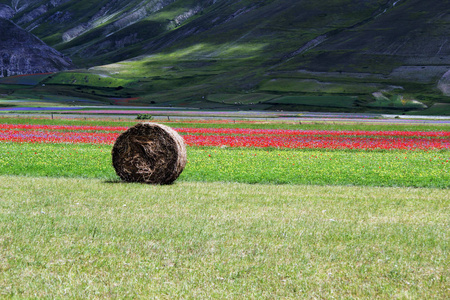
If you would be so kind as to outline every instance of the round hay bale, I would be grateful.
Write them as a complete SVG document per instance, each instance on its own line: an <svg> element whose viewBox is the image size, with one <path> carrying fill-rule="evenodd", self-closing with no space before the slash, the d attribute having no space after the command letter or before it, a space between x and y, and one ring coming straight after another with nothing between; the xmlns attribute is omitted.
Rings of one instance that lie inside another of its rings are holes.
<svg viewBox="0 0 450 300"><path fill-rule="evenodd" d="M123 180L129 182L137 182L153 184L170 184L176 180L183 170L186 164L187 159L186 152L186 147L183 138L176 131L169 127L162 124L148 123L139 123L122 133L116 140L112 150L112 158L113 166L118 176Z"/></svg>

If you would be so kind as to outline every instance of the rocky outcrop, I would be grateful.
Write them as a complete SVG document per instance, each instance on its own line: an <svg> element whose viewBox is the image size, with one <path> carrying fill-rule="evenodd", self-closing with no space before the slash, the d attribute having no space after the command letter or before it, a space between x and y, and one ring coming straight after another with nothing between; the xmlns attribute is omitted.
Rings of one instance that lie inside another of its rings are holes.
<svg viewBox="0 0 450 300"><path fill-rule="evenodd" d="M39 39L8 20L0 18L0 48L0 77L26 74L30 74L52 72L70 69L74 67L70 59L66 58L60 53L47 45Z"/></svg>
<svg viewBox="0 0 450 300"><path fill-rule="evenodd" d="M12 19L15 13L15 11L9 6L4 4L0 4L0 18L7 19Z"/></svg>
<svg viewBox="0 0 450 300"><path fill-rule="evenodd" d="M162 9L176 0L152 0L150 1L143 1L133 6L125 1L111 1L107 3L94 15L88 21L71 28L62 34L62 38L63 42L68 42L77 37L89 31L106 22L110 21L110 18L115 19L111 23L105 26L102 31L102 36L108 36L115 32L120 30L137 22ZM122 5L121 2L125 2Z"/></svg>
<svg viewBox="0 0 450 300"><path fill-rule="evenodd" d="M446 72L439 81L438 83L438 87L442 92L444 95L449 96L450 96L450 70Z"/></svg>
<svg viewBox="0 0 450 300"><path fill-rule="evenodd" d="M42 5L34 9L27 13L17 20L17 24L22 25L24 24L32 21L44 14L48 11L48 5Z"/></svg>

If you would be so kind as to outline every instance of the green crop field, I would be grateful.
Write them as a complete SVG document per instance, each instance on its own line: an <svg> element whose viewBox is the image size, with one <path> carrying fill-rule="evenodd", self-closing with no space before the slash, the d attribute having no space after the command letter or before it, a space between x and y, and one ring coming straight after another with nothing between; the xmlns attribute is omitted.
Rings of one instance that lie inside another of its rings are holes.
<svg viewBox="0 0 450 300"><path fill-rule="evenodd" d="M450 188L450 178L449 169L450 151L431 152L419 151L415 152L401 151L372 151L368 152L337 150L333 151L313 150L243 149L238 148L188 147L188 164L179 181L261 183L280 184L350 185L379 186L430 187ZM111 145L62 144L30 144L0 143L0 174L7 175L96 178L114 181L118 179L111 164Z"/></svg>
<svg viewBox="0 0 450 300"><path fill-rule="evenodd" d="M349 83L340 83L322 82L315 80L309 80L286 78L275 78L262 84L260 89L263 91L269 91L274 92L278 91L283 92L323 93L332 94L354 94L371 93L377 91L379 86L367 84Z"/></svg>
<svg viewBox="0 0 450 300"><path fill-rule="evenodd" d="M117 87L126 85L131 82L130 80L113 78L109 76L104 76L93 74L80 73L70 72L65 73L60 73L52 76L46 80L46 84L59 84L68 85L66 84L76 85L96 87Z"/></svg>
<svg viewBox="0 0 450 300"><path fill-rule="evenodd" d="M359 98L350 96L285 96L269 101L269 103L280 104L304 105L309 106L318 106L347 108L351 108L355 105L355 101Z"/></svg>
<svg viewBox="0 0 450 300"><path fill-rule="evenodd" d="M0 147L0 298L65 298L244 299L309 299L313 298L386 299L445 299L448 295L450 195L449 150L415 151L393 150L341 150L209 147L188 147L188 164L179 179L173 185L157 186L120 182L111 165L111 145L38 143L17 143L2 141ZM165 123L173 127L269 128L340 130L401 130L448 131L448 125L378 124L356 124L325 122L300 124L275 122L203 123L186 121ZM0 118L0 124L131 126L136 121L42 119L41 118Z"/></svg>

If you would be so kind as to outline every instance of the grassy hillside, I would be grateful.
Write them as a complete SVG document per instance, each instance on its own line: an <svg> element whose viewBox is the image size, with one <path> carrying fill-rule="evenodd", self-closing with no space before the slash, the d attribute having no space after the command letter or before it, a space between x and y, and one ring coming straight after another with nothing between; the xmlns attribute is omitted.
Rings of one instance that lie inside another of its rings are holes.
<svg viewBox="0 0 450 300"><path fill-rule="evenodd" d="M450 1L386 0L352 1L348 0L312 2L291 0L243 1L179 1L156 1L160 6L146 6L146 13L130 22L125 20L150 3L130 1L124 7L109 1L91 3L84 1L69 1L49 9L41 16L25 24L36 34L74 60L79 66L90 68L76 73L95 79L85 83L68 81L74 74L59 75L43 82L47 87L39 86L39 93L69 93L77 96L102 99L108 103L110 97L139 98L129 104L150 104L222 109L250 109L411 113L449 115L450 97L444 94L449 90L450 82L444 76L449 69L450 47L446 46L446 33L450 28L450 21L443 12L449 5ZM71 16L71 22L61 22L55 25L55 15ZM28 8L14 16L17 21L22 20L32 9ZM84 27L79 35L67 38L74 28ZM76 14L80 14L80 23L75 21Z"/></svg>

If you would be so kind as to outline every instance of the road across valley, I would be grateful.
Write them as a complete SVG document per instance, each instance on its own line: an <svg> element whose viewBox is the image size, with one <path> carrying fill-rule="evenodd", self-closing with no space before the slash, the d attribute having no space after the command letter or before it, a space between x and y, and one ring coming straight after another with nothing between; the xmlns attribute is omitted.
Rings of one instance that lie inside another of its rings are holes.
<svg viewBox="0 0 450 300"><path fill-rule="evenodd" d="M148 114L152 116L154 120L233 120L238 121L242 120L261 121L306 122L327 122L385 123L450 124L450 116L423 116L376 114L350 113L301 112L265 111L215 111L188 109L183 109L167 107L156 107L128 106L119 108L116 106L74 106L72 107L16 107L0 108L0 116L19 116L65 118L104 118L127 119L136 119L138 114Z"/></svg>

